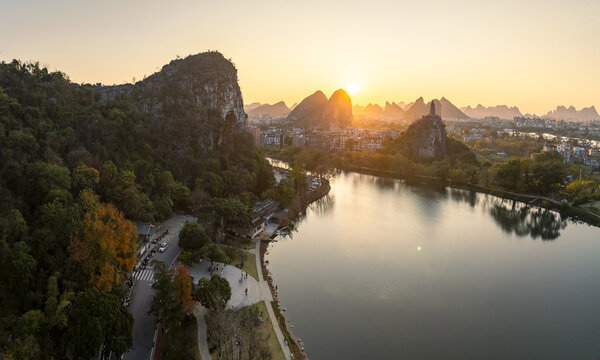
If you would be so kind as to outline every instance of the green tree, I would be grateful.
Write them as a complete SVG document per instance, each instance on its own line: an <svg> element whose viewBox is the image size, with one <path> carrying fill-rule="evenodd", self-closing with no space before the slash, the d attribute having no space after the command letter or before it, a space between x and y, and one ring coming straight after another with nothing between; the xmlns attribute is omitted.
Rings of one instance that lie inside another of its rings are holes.
<svg viewBox="0 0 600 360"><path fill-rule="evenodd" d="M231 261L224 251L222 247L215 243L208 243L200 249L200 256L205 257L211 260L211 265L214 265L214 261L219 262L228 263Z"/></svg>
<svg viewBox="0 0 600 360"><path fill-rule="evenodd" d="M201 207L198 211L199 219L206 224L214 240L220 233L223 230L243 233L251 226L252 220L251 212L249 206L237 199L212 198L209 202Z"/></svg>
<svg viewBox="0 0 600 360"><path fill-rule="evenodd" d="M132 338L131 333L133 322L133 317L121 304L119 298L114 295L99 293L90 290L86 290L76 295L68 311L69 325L62 339L68 350L71 358L91 358L97 355L103 345L103 351L106 355L110 353L121 354L127 351L132 346Z"/></svg>
<svg viewBox="0 0 600 360"><path fill-rule="evenodd" d="M179 233L179 240L178 245L183 248L190 249L200 249L210 241L210 239L204 230L201 225L195 222L187 222Z"/></svg>
<svg viewBox="0 0 600 360"><path fill-rule="evenodd" d="M200 279L196 292L196 299L205 307L215 310L223 310L231 297L231 287L228 281L217 274L213 274L210 280L206 278Z"/></svg>
<svg viewBox="0 0 600 360"><path fill-rule="evenodd" d="M178 325L182 320L184 316L184 308L182 303L177 299L177 291L167 264L164 262L153 260L154 270L154 275L155 283L151 286L155 291L155 295L151 307L150 312L155 318L158 323L162 323L168 328Z"/></svg>

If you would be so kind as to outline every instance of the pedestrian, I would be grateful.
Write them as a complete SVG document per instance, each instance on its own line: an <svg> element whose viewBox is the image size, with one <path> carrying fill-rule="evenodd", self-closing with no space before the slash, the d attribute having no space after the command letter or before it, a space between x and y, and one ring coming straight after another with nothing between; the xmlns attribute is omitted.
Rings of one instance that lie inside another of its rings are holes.
<svg viewBox="0 0 600 360"><path fill-rule="evenodd" d="M246 287L245 292L246 296L248 293L248 287Z"/></svg>
<svg viewBox="0 0 600 360"><path fill-rule="evenodd" d="M275 288L276 292L278 290L278 286L276 284Z"/></svg>

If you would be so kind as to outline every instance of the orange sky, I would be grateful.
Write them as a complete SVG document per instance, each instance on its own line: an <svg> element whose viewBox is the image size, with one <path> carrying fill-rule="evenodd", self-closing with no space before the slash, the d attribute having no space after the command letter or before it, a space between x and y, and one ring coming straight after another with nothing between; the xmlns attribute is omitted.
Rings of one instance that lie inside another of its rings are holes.
<svg viewBox="0 0 600 360"><path fill-rule="evenodd" d="M600 12L600 0L521 0L487 1L479 0L383 1L379 0L338 2L329 0L281 1L217 1L185 0L173 2L131 0L94 2L66 0L51 2L21 0L2 5L0 16L0 59L8 61L14 58L37 61L67 73L76 82L122 83L151 74L177 55L183 56L207 50L219 50L236 64L245 102L275 102L283 99L289 106L320 88L328 95L349 82L357 82L362 90L352 97L354 103L361 104L403 100L409 102L422 95L426 100L445 96L458 106L506 104L519 106L522 112L544 113L557 105L589 106L600 103L600 45L600 27L596 21Z"/></svg>

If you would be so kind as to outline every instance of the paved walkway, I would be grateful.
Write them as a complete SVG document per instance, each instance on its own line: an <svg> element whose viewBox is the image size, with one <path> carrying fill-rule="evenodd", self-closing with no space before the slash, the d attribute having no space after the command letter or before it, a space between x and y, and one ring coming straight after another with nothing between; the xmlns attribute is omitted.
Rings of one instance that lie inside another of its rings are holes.
<svg viewBox="0 0 600 360"><path fill-rule="evenodd" d="M273 300L271 292L268 283L263 279L262 272L262 268L260 260L260 245L261 241L259 239L256 243L256 248L255 252L256 256L256 264L258 272L259 281L262 298L265 302L266 308L277 338L286 359L291 360L292 359L290 350L288 346L284 343L284 336L276 317L272 307L271 302Z"/></svg>
<svg viewBox="0 0 600 360"><path fill-rule="evenodd" d="M276 317L271 304L273 298L268 283L263 279L260 258L260 239L258 239L254 250L247 251L255 254L256 264L259 279L257 280L250 275L246 278L242 279L242 270L234 266L216 262L214 262L214 266L221 270L214 272L227 279L230 284L232 292L231 298L227 304L227 309L235 311L241 308L252 305L261 301L265 302L266 308L278 341L287 360L292 360L290 349L284 342L284 336ZM211 360L210 354L208 348L206 334L206 326L203 318L207 311L202 305L197 304L195 313L198 325L198 344L203 360ZM210 278L210 274L208 268L211 264L210 260L205 260L188 269L195 283L196 283L202 278ZM249 289L246 295L246 289Z"/></svg>
<svg viewBox="0 0 600 360"><path fill-rule="evenodd" d="M207 342L207 338L206 325L203 317L207 314L207 309L200 304L198 302L195 307L195 311L194 312L197 320L198 330L198 345L200 353L202 360L212 360Z"/></svg>
<svg viewBox="0 0 600 360"><path fill-rule="evenodd" d="M250 275L240 281L242 274L242 270L234 266L216 262L215 261L214 266L224 270L222 271L213 272L223 277L230 283L232 293L231 297L227 304L227 309L231 309L236 310L246 306L250 306L262 300L261 293L259 289L259 282ZM207 260L204 260L189 269L194 283L196 283L202 278L206 278L210 279L210 274L208 270L211 262ZM247 287L248 293L244 292Z"/></svg>

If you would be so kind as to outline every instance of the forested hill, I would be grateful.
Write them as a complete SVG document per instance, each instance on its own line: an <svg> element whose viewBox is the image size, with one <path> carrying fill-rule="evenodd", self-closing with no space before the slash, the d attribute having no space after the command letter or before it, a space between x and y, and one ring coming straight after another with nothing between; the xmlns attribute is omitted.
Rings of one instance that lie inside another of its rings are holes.
<svg viewBox="0 0 600 360"><path fill-rule="evenodd" d="M50 71L35 64L14 61L0 65L0 358L89 358L101 345L120 354L130 342L130 316L119 303L123 277L132 265L136 234L129 220L159 221L168 218L175 209L194 210L211 198L232 198L247 209L255 198L274 183L270 166L253 146L252 137L244 132L246 118L235 67L218 52L208 52L173 61L157 73L138 83L110 87L72 83L64 73Z"/></svg>

